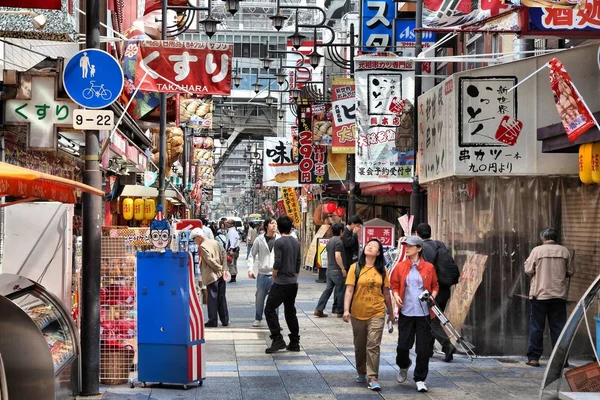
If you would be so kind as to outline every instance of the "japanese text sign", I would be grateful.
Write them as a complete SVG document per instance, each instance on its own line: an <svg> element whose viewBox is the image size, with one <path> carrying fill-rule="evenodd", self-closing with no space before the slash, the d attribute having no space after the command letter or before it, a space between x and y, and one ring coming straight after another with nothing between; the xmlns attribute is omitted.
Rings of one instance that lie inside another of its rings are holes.
<svg viewBox="0 0 600 400"><path fill-rule="evenodd" d="M573 8L569 9L561 8L531 8L527 10L528 20L527 33L543 33L564 36L572 36L582 31L591 32L600 30L600 2L593 0L587 0L582 8Z"/></svg>
<svg viewBox="0 0 600 400"><path fill-rule="evenodd" d="M438 179L452 175L454 147L453 138L455 127L454 121L455 117L455 95L453 78L448 78L443 82L419 97L417 111L419 115L418 139L419 147L417 160L418 166L417 171L420 181L425 182L434 178Z"/></svg>
<svg viewBox="0 0 600 400"><path fill-rule="evenodd" d="M357 130L356 149L356 182L407 182L411 180L413 175L414 153L412 149L397 148L396 141L407 102L414 101L413 90L414 72L403 70L404 64L396 60L396 57L378 57L360 56L355 59L356 63L355 75L356 83L356 126Z"/></svg>
<svg viewBox="0 0 600 400"><path fill-rule="evenodd" d="M301 214L298 200L295 189L291 187L281 187L281 194L285 211L287 215L291 218L295 227L300 227L302 223L302 218Z"/></svg>
<svg viewBox="0 0 600 400"><path fill-rule="evenodd" d="M294 161L298 150L291 136L273 138L269 137L264 137L263 172L263 186L275 186L279 187L286 186L301 186L298 182L298 164Z"/></svg>
<svg viewBox="0 0 600 400"><path fill-rule="evenodd" d="M298 167L299 171L298 180L299 184L320 184L327 183L329 180L327 153L327 147L313 144L312 122L311 109L309 106L303 106L299 108L298 124L299 136L298 140L299 146L299 154L300 158Z"/></svg>
<svg viewBox="0 0 600 400"><path fill-rule="evenodd" d="M143 91L174 93L182 93L184 89L194 94L207 95L220 95L229 96L231 92L231 80L232 46L228 44L172 41L140 41L136 67L135 85L139 85L141 80L147 72L146 78L139 88Z"/></svg>
<svg viewBox="0 0 600 400"><path fill-rule="evenodd" d="M278 216L282 216L287 215L285 209L284 204L282 199L281 199L276 202L277 207L277 210Z"/></svg>
<svg viewBox="0 0 600 400"><path fill-rule="evenodd" d="M367 243L372 239L377 239L381 242L384 247L390 247L394 246L395 240L395 231L394 227L390 226L381 227L369 226L363 226L362 238L363 240L363 245Z"/></svg>
<svg viewBox="0 0 600 400"><path fill-rule="evenodd" d="M55 78L49 77L33 76L31 83L31 99L13 99L5 101L5 119L6 124L28 125L28 147L40 150L55 150L57 146L57 126L73 127L73 111L79 107L71 101L57 99Z"/></svg>
<svg viewBox="0 0 600 400"><path fill-rule="evenodd" d="M554 94L554 100L568 138L572 142L589 129L594 126L594 121L583 100L576 91L569 75L561 62L554 57L550 62L550 73L549 75L551 88Z"/></svg>
<svg viewBox="0 0 600 400"><path fill-rule="evenodd" d="M344 78L333 78L332 85L332 112L333 116L332 137L332 153L355 153L356 124L355 88L354 79Z"/></svg>

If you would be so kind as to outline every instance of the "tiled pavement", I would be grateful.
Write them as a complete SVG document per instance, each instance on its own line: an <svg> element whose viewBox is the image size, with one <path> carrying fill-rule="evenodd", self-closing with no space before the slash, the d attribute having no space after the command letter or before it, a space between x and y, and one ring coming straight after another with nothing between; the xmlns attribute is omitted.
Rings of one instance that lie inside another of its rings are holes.
<svg viewBox="0 0 600 400"><path fill-rule="evenodd" d="M298 353L283 351L268 356L264 351L269 341L266 324L261 328L253 328L255 281L247 279L246 262L240 256L240 272L237 282L227 286L227 296L231 320L230 326L206 329L207 376L202 387L195 387L185 390L181 388L155 385L143 389L139 383L133 390L126 385L101 387L103 394L97 398L110 400L209 399L219 400L266 399L270 400L287 399L406 399L454 399L458 400L485 399L537 399L544 369L525 366L523 358L479 358L473 361L459 354L452 363L444 363L439 353L430 361L430 371L427 381L429 392L425 394L416 392L410 371L408 381L400 386L396 381L395 348L397 333L389 334L384 332L380 373L381 393L370 392L365 385L354 383L355 374L351 327L339 318L315 318L312 313L325 284L315 283L316 274L302 270L297 305L301 334L302 351ZM550 391L544 399L556 399L556 391ZM563 382L563 391L569 387ZM282 326L286 329L282 314Z"/></svg>

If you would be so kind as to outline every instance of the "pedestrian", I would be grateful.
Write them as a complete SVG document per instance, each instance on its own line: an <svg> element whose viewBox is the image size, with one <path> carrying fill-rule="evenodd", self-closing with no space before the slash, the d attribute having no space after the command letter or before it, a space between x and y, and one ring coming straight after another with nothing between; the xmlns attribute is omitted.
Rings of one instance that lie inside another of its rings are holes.
<svg viewBox="0 0 600 400"><path fill-rule="evenodd" d="M273 282L272 276L273 272L274 254L274 246L275 242L280 237L277 233L277 221L267 217L264 222L265 233L258 236L254 242L248 264L248 277L251 279L257 279L256 292L256 304L255 319L252 325L254 327L260 327L262 322L264 308L267 295L271 289Z"/></svg>
<svg viewBox="0 0 600 400"><path fill-rule="evenodd" d="M361 383L366 383L369 389L377 391L381 389L378 379L380 360L380 348L384 327L386 308L388 313L388 323L393 322L393 311L390 293L390 283L385 266L382 244L376 239L371 239L366 245L357 263L351 266L346 279L346 286L343 317L345 322L351 322L353 332L357 375L356 382Z"/></svg>
<svg viewBox="0 0 600 400"><path fill-rule="evenodd" d="M214 239L214 235L212 231L208 225L208 220L205 218L201 218L202 228L203 232L205 233L205 237L206 237L209 239Z"/></svg>
<svg viewBox="0 0 600 400"><path fill-rule="evenodd" d="M227 231L226 230L227 239L227 260L229 264L229 270L231 274L231 279L230 283L235 283L238 271L237 266L237 262L239 257L240 249L240 236L235 226L235 222L232 220L227 220L225 224Z"/></svg>
<svg viewBox="0 0 600 400"><path fill-rule="evenodd" d="M290 351L300 351L299 339L300 341L298 320L296 314L295 301L298 290L298 278L301 262L299 241L291 236L292 221L289 216L282 216L277 219L277 225L281 238L275 241L274 248L273 283L267 299L264 313L271 335L272 342L265 352L269 354L285 348ZM276 309L282 304L284 305L284 313L287 325L290 332L289 337L290 341L287 347L283 338Z"/></svg>
<svg viewBox="0 0 600 400"><path fill-rule="evenodd" d="M439 288L434 266L422 258L423 240L417 236L408 236L401 244L406 247L407 259L399 263L395 268L390 279L394 299L400 311L398 321L398 328L399 332L397 350L396 363L400 369L396 380L400 383L406 382L409 368L412 363L409 354L416 340L416 366L414 370L414 379L417 391L422 392L428 392L425 382L428 374L430 351L431 329L430 324L431 313L427 302L420 299L425 290L433 300L437 297Z"/></svg>
<svg viewBox="0 0 600 400"><path fill-rule="evenodd" d="M531 306L530 315L529 340L527 354L527 365L536 367L540 366L539 360L543 352L543 336L547 318L550 332L552 346L554 347L564 327L567 317L567 299L569 278L575 273L575 266L571 258L571 254L567 248L558 244L559 233L556 229L550 227L543 230L540 234L540 238L543 244L534 248L525 262L525 273L531 278L530 293L529 292ZM565 367L569 366L567 361Z"/></svg>
<svg viewBox="0 0 600 400"><path fill-rule="evenodd" d="M448 248L443 242L431 240L431 226L425 223L422 223L417 226L416 231L417 235L423 240L423 250L422 255L425 261L433 264L438 278L439 290L436 300L437 305L442 312L444 311L451 295L451 286L457 283L460 276L459 270ZM430 357L434 356L433 355L435 339L439 342L445 355L444 362L451 362L456 351L455 347L442 327L438 318L435 315L431 320L431 324L432 336L430 344Z"/></svg>
<svg viewBox="0 0 600 400"><path fill-rule="evenodd" d="M347 274L345 267L345 261L346 255L344 245L341 238L344 233L344 225L341 223L332 224L332 236L327 243L326 248L327 256L326 287L321 296L314 311L314 315L318 317L326 317L329 315L324 312L328 301L333 291L334 293L334 302L340 308L332 310L332 313L338 315L338 317L343 317L343 310L345 287L345 282Z"/></svg>
<svg viewBox="0 0 600 400"><path fill-rule="evenodd" d="M344 267L347 273L349 270L350 266L358 261L359 248L358 235L363 224L362 219L356 215L349 219L350 224L345 227L342 239L346 254ZM334 300L332 307L332 312L343 308L343 304L338 305L336 297Z"/></svg>
<svg viewBox="0 0 600 400"><path fill-rule="evenodd" d="M253 222L249 222L248 227L249 225L247 236L247 260L248 260L255 240L257 237L257 232L255 228L255 224ZM276 223L275 221L275 225L276 227Z"/></svg>
<svg viewBox="0 0 600 400"><path fill-rule="evenodd" d="M225 250L218 244L216 240L206 238L204 231L200 228L194 228L190 234L190 238L199 246L201 262L200 262L202 282L206 288L208 293L208 320L205 324L205 327L217 327L219 318L223 326L228 326L229 322L229 317L226 296L226 282L224 276L228 271Z"/></svg>

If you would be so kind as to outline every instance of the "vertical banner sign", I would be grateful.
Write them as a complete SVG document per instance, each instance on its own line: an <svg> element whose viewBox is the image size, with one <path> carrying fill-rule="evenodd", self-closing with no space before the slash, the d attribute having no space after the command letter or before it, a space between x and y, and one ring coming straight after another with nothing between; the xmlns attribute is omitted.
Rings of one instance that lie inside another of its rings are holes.
<svg viewBox="0 0 600 400"><path fill-rule="evenodd" d="M558 59L554 58L549 62L551 71L549 75L551 88L554 93L554 98L558 112L566 132L569 141L574 141L594 125L592 117L586 105L575 89L570 77L563 65Z"/></svg>
<svg viewBox="0 0 600 400"><path fill-rule="evenodd" d="M396 147L396 136L401 127L404 114L413 107L405 107L408 102L414 102L414 71L410 71L411 65L403 61L397 61L397 57L382 57L360 56L355 58L356 100L357 107L356 116L356 123L357 131L355 172L356 182L411 182L413 174L414 154L412 150L408 152Z"/></svg>
<svg viewBox="0 0 600 400"><path fill-rule="evenodd" d="M393 25L396 14L396 3L392 0L363 0L361 10L362 17L361 26L362 44L364 52L376 52L393 51L394 42L393 31Z"/></svg>
<svg viewBox="0 0 600 400"><path fill-rule="evenodd" d="M455 166L457 174L472 176L487 175L507 175L513 173L520 173L527 170L527 141L525 137L521 137L523 123L517 119L517 90L507 91L517 84L517 78L513 76L502 77L490 76L459 77L458 141L457 148L458 161Z"/></svg>
<svg viewBox="0 0 600 400"><path fill-rule="evenodd" d="M295 189L291 187L282 187L281 190L282 199L284 207L286 213L292 220L295 227L301 227L302 219L298 200Z"/></svg>
<svg viewBox="0 0 600 400"><path fill-rule="evenodd" d="M299 163L298 167L299 171L298 180L298 184L321 184L329 182L329 175L327 165L327 147L319 145L314 145L313 141L312 122L311 110L310 106L299 106L298 126L299 134Z"/></svg>
<svg viewBox="0 0 600 400"><path fill-rule="evenodd" d="M331 103L325 104L316 104L312 105L312 117L313 137L313 141L315 145L332 146L332 133L331 110Z"/></svg>
<svg viewBox="0 0 600 400"><path fill-rule="evenodd" d="M285 209L284 204L282 199L281 199L277 201L277 210L278 216L282 216L287 215Z"/></svg>
<svg viewBox="0 0 600 400"><path fill-rule="evenodd" d="M348 78L333 78L332 83L332 112L333 116L332 137L332 153L346 153L351 154L355 152L356 124L355 84L354 79Z"/></svg>
<svg viewBox="0 0 600 400"><path fill-rule="evenodd" d="M298 165L295 161L294 152L294 144L291 136L286 137L264 138L263 169L263 186L273 186L277 187L288 186L300 186L298 183Z"/></svg>

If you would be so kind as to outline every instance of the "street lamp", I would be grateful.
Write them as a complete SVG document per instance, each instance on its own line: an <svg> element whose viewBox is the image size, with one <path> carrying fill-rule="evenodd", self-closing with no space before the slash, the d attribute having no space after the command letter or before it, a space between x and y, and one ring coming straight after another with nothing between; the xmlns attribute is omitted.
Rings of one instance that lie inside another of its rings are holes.
<svg viewBox="0 0 600 400"><path fill-rule="evenodd" d="M289 90L289 92L290 94L293 99L296 100L300 97L300 90L298 87L294 87Z"/></svg>
<svg viewBox="0 0 600 400"><path fill-rule="evenodd" d="M314 68L317 68L319 65L322 57L317 51L315 47L312 52L309 55L309 61L310 65Z"/></svg>
<svg viewBox="0 0 600 400"><path fill-rule="evenodd" d="M265 103L269 106L271 106L276 103L276 98L271 96L270 93L269 94L265 99Z"/></svg>
<svg viewBox="0 0 600 400"><path fill-rule="evenodd" d="M293 35L289 36L288 39L290 40L292 47L296 50L301 46L306 36L303 35L299 33L297 27Z"/></svg>
<svg viewBox="0 0 600 400"><path fill-rule="evenodd" d="M279 85L282 86L285 82L287 75L283 70L284 69L279 69L277 75L276 73L276 78Z"/></svg>
<svg viewBox="0 0 600 400"><path fill-rule="evenodd" d="M282 14L280 10L278 10L276 14L270 17L269 17L272 21L273 26L277 31L281 30L284 24L287 19L287 17Z"/></svg>
<svg viewBox="0 0 600 400"><path fill-rule="evenodd" d="M217 29L217 25L221 23L222 22L213 18L209 15L206 19L200 21L204 28L205 33L210 39L215 34Z"/></svg>
<svg viewBox="0 0 600 400"><path fill-rule="evenodd" d="M237 89L241 84L242 79L241 76L238 75L237 72L236 73L232 78L232 82Z"/></svg>
<svg viewBox="0 0 600 400"><path fill-rule="evenodd" d="M232 16L236 14L236 13L239 9L239 4L240 0L224 0L226 3L226 7Z"/></svg>
<svg viewBox="0 0 600 400"><path fill-rule="evenodd" d="M268 55L262 59L261 60L263 63L263 67L265 70L269 70L270 66L271 67L273 60L272 58L268 57Z"/></svg>
<svg viewBox="0 0 600 400"><path fill-rule="evenodd" d="M286 112L285 108L281 107L277 109L278 115L278 117L281 121L285 116Z"/></svg>
<svg viewBox="0 0 600 400"><path fill-rule="evenodd" d="M253 86L254 90L254 91L257 95L260 91L262 87L262 84L257 80L254 84Z"/></svg>

